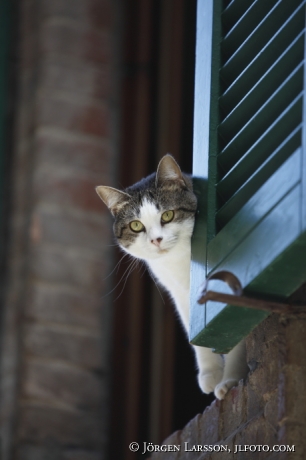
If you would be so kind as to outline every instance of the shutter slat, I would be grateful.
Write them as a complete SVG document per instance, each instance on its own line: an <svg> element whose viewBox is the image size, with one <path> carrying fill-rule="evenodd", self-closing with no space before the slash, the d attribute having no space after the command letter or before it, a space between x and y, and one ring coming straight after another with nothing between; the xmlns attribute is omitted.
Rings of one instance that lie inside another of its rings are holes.
<svg viewBox="0 0 306 460"><path fill-rule="evenodd" d="M278 87L303 60L304 50L304 33L301 33L298 37L283 53L249 92L229 114L220 125L219 132L223 139L228 139L238 133L246 121L253 116L260 107L272 94L275 88Z"/></svg>
<svg viewBox="0 0 306 460"><path fill-rule="evenodd" d="M216 215L216 223L219 230L229 221L253 193L252 184L262 184L259 179L267 180L276 165L275 161L285 161L292 152L301 144L300 135L293 135L302 121L302 95L304 80L305 3L299 0L289 1L278 1L275 5L255 1L238 21L223 40L221 46L234 54L221 70L222 76L229 82L229 86L219 98L222 119L218 128L218 135L220 151L217 156L219 180L216 188L218 196L218 207ZM232 74L229 64L234 56L241 64L247 67L239 74ZM246 56L249 45L258 55L248 64L250 53ZM251 32L241 46L234 36L244 37L247 29ZM255 21L268 12L258 26ZM252 24L252 11L258 15ZM280 147L288 141L287 148ZM260 12L259 3L263 8ZM279 148L280 153L276 154ZM260 33L260 37L255 38Z"/></svg>
<svg viewBox="0 0 306 460"><path fill-rule="evenodd" d="M300 197L300 185L298 182L296 186L287 193L283 199L269 210L264 219L259 220L258 222L240 243L233 258L230 253L226 255L226 259L222 261L222 269L232 271L240 280L243 286L247 286L253 278L260 274L261 271L273 261L274 257L280 254L287 245L294 241L299 235L299 216L298 209ZM280 181L284 180L286 174L285 170L283 178L277 171L273 177L275 180L274 190L279 187ZM265 241L257 235L263 235L262 226L266 226L266 231L269 235L273 235L273 239L267 237ZM208 274L217 267L211 263L211 258L208 256ZM255 266L257 273L250 270L252 265ZM231 260L231 265L224 261L227 259ZM290 226L294 223L294 229ZM255 253L258 257L253 257ZM249 267L249 271L244 268Z"/></svg>
<svg viewBox="0 0 306 460"><path fill-rule="evenodd" d="M231 179L238 181L234 188L230 189L226 189L226 193L232 193L232 195L218 211L216 217L219 227L222 228L235 217L237 213L260 187L267 181L276 168L280 166L301 144L301 133L302 125L300 125L289 135L285 141L281 143L269 157L256 169L256 163L260 163L256 159L256 155L251 155L248 159L249 165L242 164L241 168L233 170L233 175ZM239 175L244 167L251 170L249 177L243 181L240 180ZM264 139L262 143L257 144L255 154L262 154L262 145L266 143ZM269 144L274 143L274 133L280 128L276 126L274 131L270 132ZM290 120L290 113L289 111L287 120ZM283 125L286 125L286 119L281 120L284 121Z"/></svg>
<svg viewBox="0 0 306 460"><path fill-rule="evenodd" d="M301 3L301 0L293 0L290 2L279 0L266 17L251 34L224 65L220 72L220 74L222 81L229 85L238 77L251 62L273 36L278 33L280 28L284 25L290 16Z"/></svg>
<svg viewBox="0 0 306 460"><path fill-rule="evenodd" d="M222 50L223 58L227 60L232 56L237 49L247 38L250 34L259 24L264 18L271 9L277 2L279 0L265 0L265 2L259 1L255 1L240 19L235 23L231 29L224 38L222 42Z"/></svg>
<svg viewBox="0 0 306 460"><path fill-rule="evenodd" d="M301 146L295 150L295 145L300 144L300 131L296 133L278 150L284 150L287 152L275 152L274 157L286 154L294 152L282 165L282 158L277 158L277 161L271 160L276 164L268 166L270 170L266 173L264 164L257 174L256 178L250 178L250 180L255 182L249 186L252 190L250 195L241 208L208 245L208 255L211 265L218 266L226 255L235 249L235 248L247 235L250 231L269 211L273 207L300 181ZM283 187L280 187L277 181L271 172L272 166L278 175L277 178L281 177ZM258 188L256 181L258 177L260 183Z"/></svg>
<svg viewBox="0 0 306 460"><path fill-rule="evenodd" d="M238 104L239 100L245 96L262 76L270 67L272 62L279 58L283 52L293 41L298 39L298 35L304 31L305 21L304 16L305 8L302 4L287 21L283 26L266 45L256 57L230 85L227 89L220 97L220 105L224 111L228 113L230 111Z"/></svg>
<svg viewBox="0 0 306 460"><path fill-rule="evenodd" d="M232 28L234 24L238 21L252 4L255 0L232 0L222 13L222 22L224 26L224 29L225 33Z"/></svg>
<svg viewBox="0 0 306 460"><path fill-rule="evenodd" d="M291 101L299 98L303 88L303 64L301 64L285 81L256 113L225 147L218 156L218 162L221 168L226 172L235 165L244 153L250 149L253 144L257 141L282 114L290 104Z"/></svg>

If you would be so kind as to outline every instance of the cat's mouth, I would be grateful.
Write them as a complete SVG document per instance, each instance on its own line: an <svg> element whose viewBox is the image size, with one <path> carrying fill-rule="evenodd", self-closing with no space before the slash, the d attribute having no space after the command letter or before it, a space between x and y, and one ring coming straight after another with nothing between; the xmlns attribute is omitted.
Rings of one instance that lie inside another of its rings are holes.
<svg viewBox="0 0 306 460"><path fill-rule="evenodd" d="M157 254L165 254L169 252L169 249L163 249L159 248L157 252L159 253Z"/></svg>

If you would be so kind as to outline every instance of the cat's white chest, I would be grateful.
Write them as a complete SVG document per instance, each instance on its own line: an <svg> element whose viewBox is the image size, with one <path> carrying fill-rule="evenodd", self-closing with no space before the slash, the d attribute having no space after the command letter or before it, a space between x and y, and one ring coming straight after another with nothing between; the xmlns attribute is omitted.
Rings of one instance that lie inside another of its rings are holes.
<svg viewBox="0 0 306 460"><path fill-rule="evenodd" d="M167 254L159 258L146 261L157 279L168 289L172 291L174 287L181 288L189 291L190 281L189 277L190 265L190 244L189 247L181 248L178 250L174 250Z"/></svg>
<svg viewBox="0 0 306 460"><path fill-rule="evenodd" d="M190 244L186 244L182 246L158 259L147 261L149 268L160 284L164 286L171 295L180 314L186 329L188 329L189 319L189 300L190 278L190 259L191 255Z"/></svg>

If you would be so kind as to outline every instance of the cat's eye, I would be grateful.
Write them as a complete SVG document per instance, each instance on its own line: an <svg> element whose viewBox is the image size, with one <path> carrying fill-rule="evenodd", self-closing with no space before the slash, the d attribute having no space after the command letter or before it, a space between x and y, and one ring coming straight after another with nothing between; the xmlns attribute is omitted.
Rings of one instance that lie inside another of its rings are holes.
<svg viewBox="0 0 306 460"><path fill-rule="evenodd" d="M143 231L144 229L144 225L139 221L135 220L135 221L130 222L129 227L130 225L131 230L137 233Z"/></svg>
<svg viewBox="0 0 306 460"><path fill-rule="evenodd" d="M172 221L174 217L174 211L170 210L169 211L165 211L162 215L161 217L161 221L164 223L168 223Z"/></svg>

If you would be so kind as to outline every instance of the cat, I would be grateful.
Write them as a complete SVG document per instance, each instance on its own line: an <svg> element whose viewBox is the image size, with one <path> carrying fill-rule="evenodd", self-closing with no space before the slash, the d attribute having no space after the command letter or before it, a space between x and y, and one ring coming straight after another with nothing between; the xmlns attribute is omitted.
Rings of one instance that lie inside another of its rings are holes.
<svg viewBox="0 0 306 460"><path fill-rule="evenodd" d="M171 155L167 154L160 161L156 172L143 179L122 191L108 186L98 186L96 190L99 196L109 209L114 217L114 233L119 246L130 255L145 262L149 270L157 282L169 292L174 302L187 334L189 329L189 301L190 279L191 241L197 208L197 199L193 191L192 177L183 173L177 163ZM201 389L204 393L214 392L217 399L223 399L228 390L237 384L246 374L245 344L241 341L224 359L221 355L213 353L211 349L192 345L195 352L198 369L198 382Z"/></svg>

